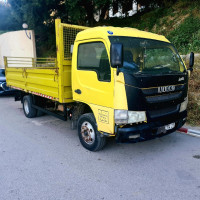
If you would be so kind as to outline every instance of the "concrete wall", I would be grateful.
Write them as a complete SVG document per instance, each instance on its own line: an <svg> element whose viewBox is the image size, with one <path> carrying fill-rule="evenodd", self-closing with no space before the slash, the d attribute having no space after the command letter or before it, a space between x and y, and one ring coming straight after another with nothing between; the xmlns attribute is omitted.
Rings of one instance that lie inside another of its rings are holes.
<svg viewBox="0 0 200 200"><path fill-rule="evenodd" d="M26 34L25 30L21 30L23 31L18 31L8 32L0 35L0 68L4 68L4 65L3 56L20 57L36 57L35 38L34 32L32 31L27 30L27 34L26 36ZM31 38L28 38L27 35L28 35Z"/></svg>

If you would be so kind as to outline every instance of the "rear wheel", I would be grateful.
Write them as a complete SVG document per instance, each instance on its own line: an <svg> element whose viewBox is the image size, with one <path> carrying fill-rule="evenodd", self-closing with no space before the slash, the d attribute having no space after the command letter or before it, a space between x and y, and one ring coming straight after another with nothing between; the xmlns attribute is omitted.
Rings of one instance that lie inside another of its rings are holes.
<svg viewBox="0 0 200 200"><path fill-rule="evenodd" d="M96 121L93 114L91 113L86 113L88 114L84 114L79 118L78 123L78 133L81 144L87 149L91 151L98 151L102 149L105 146L106 142L106 138L102 135L101 135L97 129L96 122Z"/></svg>
<svg viewBox="0 0 200 200"><path fill-rule="evenodd" d="M28 96L24 96L23 99L23 107L24 113L27 118L32 118L36 116L37 115L37 111L36 109L32 107L32 101L33 103L32 98L30 95L26 95Z"/></svg>

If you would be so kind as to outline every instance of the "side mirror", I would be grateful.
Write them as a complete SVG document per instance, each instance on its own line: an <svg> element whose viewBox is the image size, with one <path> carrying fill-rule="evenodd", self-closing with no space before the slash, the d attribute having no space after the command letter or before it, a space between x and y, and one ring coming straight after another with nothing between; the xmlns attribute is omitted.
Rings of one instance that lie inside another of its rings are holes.
<svg viewBox="0 0 200 200"><path fill-rule="evenodd" d="M119 68L123 66L123 45L120 43L115 43L111 44L110 54L111 62L111 66L114 68Z"/></svg>
<svg viewBox="0 0 200 200"><path fill-rule="evenodd" d="M189 65L189 69L192 73L193 70L194 62L194 53L192 51L190 55Z"/></svg>

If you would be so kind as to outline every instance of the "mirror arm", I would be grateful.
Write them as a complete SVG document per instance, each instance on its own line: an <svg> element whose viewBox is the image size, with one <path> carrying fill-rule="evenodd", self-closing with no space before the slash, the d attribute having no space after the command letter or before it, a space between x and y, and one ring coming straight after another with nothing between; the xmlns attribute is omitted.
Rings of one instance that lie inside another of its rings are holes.
<svg viewBox="0 0 200 200"><path fill-rule="evenodd" d="M193 70L193 68L191 67L187 70L190 70L191 73Z"/></svg>
<svg viewBox="0 0 200 200"><path fill-rule="evenodd" d="M117 69L116 74L118 76L120 72L120 69L117 65Z"/></svg>

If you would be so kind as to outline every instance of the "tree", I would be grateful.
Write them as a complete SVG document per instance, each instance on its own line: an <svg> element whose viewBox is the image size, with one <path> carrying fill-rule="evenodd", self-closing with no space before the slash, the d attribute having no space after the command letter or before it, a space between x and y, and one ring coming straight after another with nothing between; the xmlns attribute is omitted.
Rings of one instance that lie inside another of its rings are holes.
<svg viewBox="0 0 200 200"><path fill-rule="evenodd" d="M118 12L119 5L122 6L123 12L127 15L129 10L131 10L133 2L140 4L146 8L151 8L161 6L163 6L167 0L128 0L7 0L10 6L3 15L0 9L0 28L3 27L7 29L12 30L22 29L22 24L27 23L30 29L34 29L36 36L37 47L45 46L41 44L55 44L55 37L54 18L61 18L64 23L68 23L86 25L93 26L96 21L95 15L99 15L100 20L107 18L109 10L112 6L114 12ZM177 0L175 0L168 0L173 2Z"/></svg>
<svg viewBox="0 0 200 200"><path fill-rule="evenodd" d="M8 6L1 4L0 5L0 31L4 32L5 31L9 31L16 30L20 27L16 27L15 25L15 21L14 18L11 17L11 8Z"/></svg>
<svg viewBox="0 0 200 200"><path fill-rule="evenodd" d="M10 17L14 22L15 20L15 29L22 29L22 25L23 23L27 23L29 28L35 31L37 47L39 51L44 45L49 46L54 46L55 48L55 30L54 19L58 17L58 16L62 17L62 18L65 23L68 19L68 18L65 5L62 0L9 0L8 2L10 6Z"/></svg>
<svg viewBox="0 0 200 200"><path fill-rule="evenodd" d="M150 0L152 1L148 0L136 0L138 4L142 5L140 6L145 6L146 9L150 8L159 7L163 7L171 4L176 2L178 0Z"/></svg>
<svg viewBox="0 0 200 200"><path fill-rule="evenodd" d="M104 19L105 16L107 11L108 11L110 6L112 2L112 0L92 0L94 1L88 0L68 0L67 3L69 14L69 18L71 22L74 22L80 24L87 24L92 26L96 20L95 19L95 13L96 15L99 11L100 13L100 20Z"/></svg>
<svg viewBox="0 0 200 200"><path fill-rule="evenodd" d="M44 26L52 23L51 20L54 16L50 16L54 11L55 15L61 11L64 12L63 8L65 8L66 7L62 4L62 0L30 0L32 1L26 0L9 0L9 3L11 7L12 13L11 13L13 18L14 17L18 24L23 24L21 23L26 22L28 24L31 29L36 29L40 26Z"/></svg>

